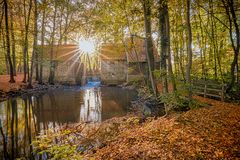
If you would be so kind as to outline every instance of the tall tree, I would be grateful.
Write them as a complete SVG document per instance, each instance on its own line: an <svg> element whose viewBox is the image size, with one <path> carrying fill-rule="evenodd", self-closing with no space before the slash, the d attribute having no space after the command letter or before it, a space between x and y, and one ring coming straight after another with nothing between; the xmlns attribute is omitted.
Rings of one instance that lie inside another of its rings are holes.
<svg viewBox="0 0 240 160"><path fill-rule="evenodd" d="M34 14L34 35L33 50L33 55L31 56L36 55L34 56L35 60L35 78L37 82L39 79L39 51L38 53L37 48L38 32L39 32L38 29L38 2L34 0L35 7Z"/></svg>
<svg viewBox="0 0 240 160"><path fill-rule="evenodd" d="M57 9L57 0L54 0L54 8L53 23L52 31L51 36L51 42L50 46L51 44L50 48L51 46L50 51L50 72L48 81L50 84L54 84L55 70L55 65L56 65L53 59L54 57L53 58L54 54L53 56L54 53L53 53L55 38L56 23Z"/></svg>
<svg viewBox="0 0 240 160"><path fill-rule="evenodd" d="M1 32L2 47L4 52L4 54L5 66L6 64L5 68L6 66L6 73L9 74L9 64L8 59L6 51L5 53L6 47L5 37L4 32L2 27Z"/></svg>
<svg viewBox="0 0 240 160"><path fill-rule="evenodd" d="M46 8L46 1L44 0L42 2L43 9L42 10L42 15L41 30L41 45L40 60L40 64L39 77L38 81L41 85L43 81L43 52L44 46L45 30L45 24Z"/></svg>
<svg viewBox="0 0 240 160"><path fill-rule="evenodd" d="M29 42L28 38L30 37L28 37L29 29L30 20L32 5L32 0L29 1L29 7L28 12L27 14L26 8L27 4L26 6L26 0L24 0L24 11L25 21L24 19L25 25L25 31L24 46L23 54L24 70L24 75L23 82L26 83L27 78L27 74L29 78L29 70L28 59L29 61L28 52L28 48Z"/></svg>
<svg viewBox="0 0 240 160"><path fill-rule="evenodd" d="M29 78L29 82L28 87L32 88L32 79L34 66L38 66L37 59L37 45L38 29L37 23L38 15L38 9L37 11L38 4L37 0L34 0L34 8L35 6L34 13L34 34L33 47L32 56L31 65L31 69ZM37 75L35 76L38 76L38 67L36 67L36 73Z"/></svg>
<svg viewBox="0 0 240 160"><path fill-rule="evenodd" d="M13 23L14 23L13 14L13 7L11 7L10 16L10 24L11 36L12 50L11 49L12 53L12 57L13 69L13 73L16 77L16 55L15 51L16 53L15 40L15 33Z"/></svg>
<svg viewBox="0 0 240 160"><path fill-rule="evenodd" d="M190 3L191 5L190 1L192 0L186 0L186 4L187 8L186 13L186 19L187 35L187 49L188 61L186 69L186 82L188 86L188 98L190 102L192 98L192 92L191 81L191 77L192 61L192 33L190 17Z"/></svg>
<svg viewBox="0 0 240 160"><path fill-rule="evenodd" d="M159 0L159 27L160 45L160 69L162 81L163 93L167 93L168 91L167 71L167 54L169 42L169 38L167 34L167 23L166 14L168 14L167 8L167 4L166 0Z"/></svg>
<svg viewBox="0 0 240 160"><path fill-rule="evenodd" d="M173 86L173 90L176 90L175 80L172 69L171 55L170 44L170 27L169 18L168 5L168 1L166 0L159 0L159 27L160 45L160 60L161 58L160 64L160 68L162 79L163 92L166 93L168 92L168 80L167 76L168 74L171 79L171 81ZM168 66L167 68L167 64L168 62Z"/></svg>
<svg viewBox="0 0 240 160"><path fill-rule="evenodd" d="M234 56L233 60L231 64L231 73L230 71L231 77L231 81L228 88L227 87L227 91L230 91L234 85L236 79L235 72L235 68L238 74L238 59L240 47L240 32L239 28L238 19L236 14L235 5L237 5L234 0L222 0L222 2L224 6L226 14L228 18L229 24L229 33L232 47L234 52ZM235 32L235 36L234 34ZM237 78L238 80L238 77Z"/></svg>
<svg viewBox="0 0 240 160"><path fill-rule="evenodd" d="M149 76L151 84L151 87L155 96L157 95L157 90L154 78L153 73L155 67L153 66L155 65L153 49L152 35L151 26L151 0L144 0L142 1L144 13L144 17L145 35L145 40L146 46L147 58L148 66Z"/></svg>
<svg viewBox="0 0 240 160"><path fill-rule="evenodd" d="M176 85L175 78L172 67L172 59L171 50L170 43L171 41L170 36L171 38L170 31L170 22L169 18L168 5L168 1L166 1L167 5L166 3L166 30L168 39L167 43L168 41L167 48L167 53L168 67L168 71L172 85L173 89L173 91L176 91Z"/></svg>
<svg viewBox="0 0 240 160"><path fill-rule="evenodd" d="M10 73L10 81L8 82L13 83L15 82L14 77L13 65L12 62L11 58L10 43L10 37L9 33L8 20L8 5L7 0L4 0L3 3L4 3L5 19L5 24L6 36L6 40L7 54L7 58L9 63Z"/></svg>

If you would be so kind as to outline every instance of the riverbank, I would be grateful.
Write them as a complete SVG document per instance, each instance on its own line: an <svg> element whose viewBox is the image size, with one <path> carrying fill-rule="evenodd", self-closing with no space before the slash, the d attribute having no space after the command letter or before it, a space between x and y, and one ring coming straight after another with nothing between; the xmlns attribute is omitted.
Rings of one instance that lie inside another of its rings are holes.
<svg viewBox="0 0 240 160"><path fill-rule="evenodd" d="M0 75L0 102L5 100L11 97L21 96L25 94L33 94L38 92L42 92L48 90L54 89L62 87L63 86L58 84L54 85L42 84L38 84L37 82L33 82L32 87L33 88L28 88L27 85L27 83L23 83L22 81L23 77L23 74L17 74L19 75L15 76L15 83L9 83L9 75Z"/></svg>
<svg viewBox="0 0 240 160"><path fill-rule="evenodd" d="M199 101L210 104L210 106L200 108L192 110L179 114L173 114L155 119L150 117L143 121L141 117L130 115L124 117L112 119L97 125L92 125L90 128L83 124L74 125L63 128L57 133L49 133L49 135L40 137L34 144L35 148L35 152L41 148L41 155L60 159L66 157L73 159L85 158L86 159L173 159L236 159L240 158L240 141L239 137L240 133L240 106L234 104L221 102L200 97L194 97Z"/></svg>

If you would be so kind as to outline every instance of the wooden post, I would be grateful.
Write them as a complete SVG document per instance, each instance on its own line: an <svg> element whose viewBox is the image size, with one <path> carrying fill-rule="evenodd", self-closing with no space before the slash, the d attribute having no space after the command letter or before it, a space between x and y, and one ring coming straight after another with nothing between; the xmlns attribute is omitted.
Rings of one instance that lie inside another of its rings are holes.
<svg viewBox="0 0 240 160"><path fill-rule="evenodd" d="M221 101L224 101L224 95L225 85L222 85L221 94Z"/></svg>
<svg viewBox="0 0 240 160"><path fill-rule="evenodd" d="M204 98L206 98L207 90L207 85L205 81L204 88Z"/></svg>

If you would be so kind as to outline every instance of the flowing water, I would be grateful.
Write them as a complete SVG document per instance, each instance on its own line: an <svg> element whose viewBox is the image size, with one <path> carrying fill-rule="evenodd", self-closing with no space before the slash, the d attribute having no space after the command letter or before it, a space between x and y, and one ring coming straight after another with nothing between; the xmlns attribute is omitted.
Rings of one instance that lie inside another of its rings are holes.
<svg viewBox="0 0 240 160"><path fill-rule="evenodd" d="M66 124L82 122L100 122L113 117L124 116L127 112L130 106L130 102L137 96L135 90L129 90L116 87L96 87L96 84L89 84L84 87L66 87L63 89L56 89L45 93L41 93L14 98L11 98L6 101L0 102L0 116L3 132L0 136L0 159L2 158L5 151L11 159L21 156L29 157L32 150L31 145L30 145L35 136L40 133L44 133L47 129L54 129Z"/></svg>

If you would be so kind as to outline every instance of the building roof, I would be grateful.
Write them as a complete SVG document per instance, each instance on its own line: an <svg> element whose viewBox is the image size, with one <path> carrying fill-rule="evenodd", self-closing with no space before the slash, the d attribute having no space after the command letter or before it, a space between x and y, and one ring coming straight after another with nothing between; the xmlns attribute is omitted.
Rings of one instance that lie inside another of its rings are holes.
<svg viewBox="0 0 240 160"><path fill-rule="evenodd" d="M78 45L66 44L68 45L54 45L53 48L53 59L56 60L63 61L72 60L76 59L77 55L78 55L79 51ZM46 58L50 59L51 47L50 45L45 45L43 49L43 54L44 58Z"/></svg>
<svg viewBox="0 0 240 160"><path fill-rule="evenodd" d="M126 60L126 54L125 49L123 45L124 44L117 43L119 44L115 43L104 43L106 44L102 44L100 51L100 58L103 60Z"/></svg>
<svg viewBox="0 0 240 160"><path fill-rule="evenodd" d="M128 58L128 62L145 62L147 61L146 46L144 40L139 38L133 40L133 44L131 40L126 40L128 41L124 44L119 44L107 43L103 44L101 48L100 55L101 59L106 60L127 60ZM155 61L158 62L159 60L159 56L156 48L154 45L154 49L153 47Z"/></svg>

